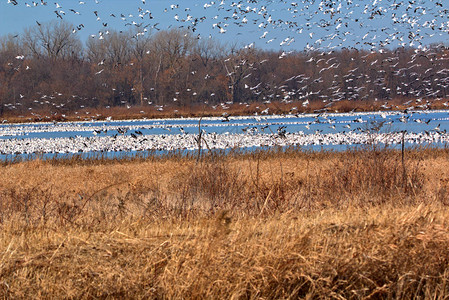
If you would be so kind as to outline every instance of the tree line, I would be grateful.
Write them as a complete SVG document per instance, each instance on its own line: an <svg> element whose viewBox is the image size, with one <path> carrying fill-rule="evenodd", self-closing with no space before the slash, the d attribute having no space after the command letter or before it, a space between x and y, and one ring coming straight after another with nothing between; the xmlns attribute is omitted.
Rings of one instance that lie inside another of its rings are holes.
<svg viewBox="0 0 449 300"><path fill-rule="evenodd" d="M136 28L126 31L110 30L99 36L91 37L84 44L78 36L76 28L64 21L53 21L28 28L21 34L0 37L0 115L7 110L44 110L50 108L70 111L85 107L96 107L165 105L186 106L204 103L215 105L222 103L289 101L303 101L305 105L313 101L321 101L325 107L341 100L357 101L362 100L381 101L419 99L426 100L447 97L449 84L449 49L442 44L429 46L421 49L410 48L383 49L376 51L347 48L323 51L266 51L252 46L240 47L236 44L223 43L213 38L199 38L186 29L178 28L153 32Z"/></svg>

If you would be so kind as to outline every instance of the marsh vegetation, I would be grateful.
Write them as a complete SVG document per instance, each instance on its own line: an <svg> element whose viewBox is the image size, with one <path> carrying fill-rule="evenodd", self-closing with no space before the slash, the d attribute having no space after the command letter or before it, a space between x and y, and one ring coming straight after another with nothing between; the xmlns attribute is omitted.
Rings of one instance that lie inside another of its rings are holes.
<svg viewBox="0 0 449 300"><path fill-rule="evenodd" d="M195 157L177 155L116 160L98 159L38 160L2 164L0 175L0 292L3 297L20 298L32 294L37 297L102 298L284 298L311 297L350 298L438 298L448 294L449 198L448 149L393 150L371 149L342 152L307 152L289 149L205 156L198 162Z"/></svg>

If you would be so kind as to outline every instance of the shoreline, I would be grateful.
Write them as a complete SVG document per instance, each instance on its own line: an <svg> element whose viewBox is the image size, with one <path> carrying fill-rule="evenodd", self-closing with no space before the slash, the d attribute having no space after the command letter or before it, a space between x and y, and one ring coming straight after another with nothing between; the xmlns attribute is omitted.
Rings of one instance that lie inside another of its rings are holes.
<svg viewBox="0 0 449 300"><path fill-rule="evenodd" d="M223 117L217 116L191 117L187 117L179 116L181 117L167 118L130 118L105 120L82 120L74 121L76 120L39 122L6 122L0 125L0 127L14 125L43 125L66 124L78 123L82 124L97 123L118 123L131 122L129 123L148 121L154 122L173 121L179 121L183 120L188 121L199 121L200 119L205 121L210 120L214 121L223 119ZM331 117L346 116L384 115L407 115L402 110L384 111L376 111L350 112L327 112L311 113L289 114L276 114L270 115L271 114L252 115L235 115L227 116L232 120L244 120L261 118L259 119L278 119L301 118L308 118L323 115ZM449 109L436 109L434 110L411 110L407 112L411 114L418 113L426 114L429 113L449 113Z"/></svg>
<svg viewBox="0 0 449 300"><path fill-rule="evenodd" d="M48 119L36 117L37 115L48 113L44 111L33 113L36 115L25 115L21 116L13 115L5 115L0 118L0 125L2 125L2 120L6 120L6 122L11 124L32 123L77 122L127 121L140 120L144 119L151 120L190 119L220 118L223 114L235 118L241 116L263 116L307 115L325 114L358 113L398 113L406 111L422 112L429 111L447 111L449 109L438 103L434 103L434 109L419 109L401 104L403 101L392 100L392 104L396 103L396 109L383 109L380 103L376 102L359 102L342 101L335 104L335 106L341 106L342 109L337 108L330 110L323 110L323 107L318 105L318 102L312 102L308 108L302 106L302 101L296 101L289 103L276 102L266 103L251 103L248 108L242 103L229 104L226 110L219 106L215 109L208 107L205 109L201 106L184 107L180 108L168 106L166 112L159 112L152 107L144 106L136 106L129 109L122 107L113 107L109 109L103 108L86 108L79 110L76 115L72 112L59 112ZM268 108L269 110L268 115L262 112ZM30 123L30 119L36 120ZM443 101L443 99L434 101Z"/></svg>

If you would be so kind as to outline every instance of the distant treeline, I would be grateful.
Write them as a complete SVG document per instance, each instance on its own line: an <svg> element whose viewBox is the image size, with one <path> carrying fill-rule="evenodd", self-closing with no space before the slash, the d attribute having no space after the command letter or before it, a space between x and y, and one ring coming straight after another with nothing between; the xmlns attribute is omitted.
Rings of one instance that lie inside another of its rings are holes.
<svg viewBox="0 0 449 300"><path fill-rule="evenodd" d="M430 99L447 97L449 84L449 49L443 45L431 45L423 49L408 48L388 49L372 52L368 50L348 49L330 50L326 52L302 52L265 51L256 48L225 44L216 39L196 36L189 31L179 28L153 32L135 29L125 32L110 30L99 37L91 38L83 45L71 24L62 21L40 24L25 30L21 35L0 37L0 113L10 110L22 111L48 109L70 111L85 107L166 105L185 106L207 102L211 105L225 102L304 101L322 101L324 106L330 106L337 100L375 100L387 102L391 99L422 99L423 106Z"/></svg>

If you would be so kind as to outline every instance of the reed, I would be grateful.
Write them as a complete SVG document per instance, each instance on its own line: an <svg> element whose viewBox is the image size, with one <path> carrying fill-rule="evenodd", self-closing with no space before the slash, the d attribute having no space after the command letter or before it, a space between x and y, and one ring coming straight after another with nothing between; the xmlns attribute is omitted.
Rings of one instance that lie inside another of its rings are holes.
<svg viewBox="0 0 449 300"><path fill-rule="evenodd" d="M243 153L238 152L207 154L198 162L195 155L158 156L132 159L64 160L35 160L7 163L0 166L0 293L3 298L113 298L359 298L442 298L449 294L448 248L449 242L448 204L449 168L447 149L405 149L406 181L404 177L401 151L391 150L354 150L343 152L309 152L291 148Z"/></svg>

